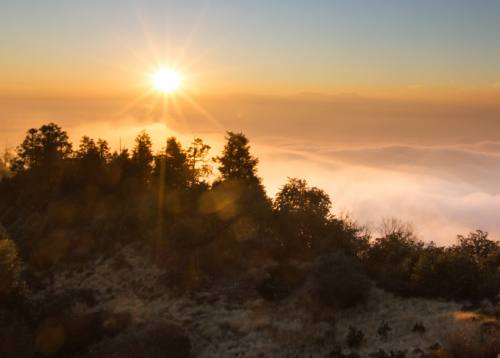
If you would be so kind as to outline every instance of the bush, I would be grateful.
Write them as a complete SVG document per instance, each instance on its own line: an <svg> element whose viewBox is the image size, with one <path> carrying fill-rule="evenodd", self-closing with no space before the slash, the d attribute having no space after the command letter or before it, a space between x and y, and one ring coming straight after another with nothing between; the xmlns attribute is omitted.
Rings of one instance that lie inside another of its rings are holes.
<svg viewBox="0 0 500 358"><path fill-rule="evenodd" d="M381 339L383 340L387 340L389 334L392 329L391 328L388 323L389 322L383 321L382 322L378 328L377 327L377 332Z"/></svg>
<svg viewBox="0 0 500 358"><path fill-rule="evenodd" d="M391 351L387 352L384 350L380 349L377 351L369 354L369 358L405 358L406 356L406 351Z"/></svg>
<svg viewBox="0 0 500 358"><path fill-rule="evenodd" d="M365 301L367 297L371 285L369 280L363 271L361 266L357 260L340 253L336 253L320 257L317 261L313 273L314 289L319 298L326 306L338 308L347 308L356 305Z"/></svg>
<svg viewBox="0 0 500 358"><path fill-rule="evenodd" d="M28 321L19 315L18 312L6 311L0 310L0 357L7 357L26 358L33 357L35 353L33 348L34 346L34 340L33 333Z"/></svg>
<svg viewBox="0 0 500 358"><path fill-rule="evenodd" d="M421 322L416 322L412 329L412 332L416 333L423 334L426 332L426 329L423 323Z"/></svg>
<svg viewBox="0 0 500 358"><path fill-rule="evenodd" d="M364 259L365 266L369 274L385 289L404 295L412 294L410 277L415 263L424 244L418 240L412 230L411 226L394 219L383 221L381 230L382 236L374 240Z"/></svg>
<svg viewBox="0 0 500 358"><path fill-rule="evenodd" d="M166 322L157 322L139 331L130 332L107 344L94 353L93 357L106 358L140 358L144 357L155 358L188 358L192 357L191 350L191 343L189 337L182 328L172 323Z"/></svg>
<svg viewBox="0 0 500 358"><path fill-rule="evenodd" d="M470 248L470 244L464 238L459 246L444 248L430 245L421 250L420 255L414 266L411 281L416 294L432 297L442 297L452 299L465 299L478 301L484 298L489 298L493 299L500 289L500 272L497 268L500 263L500 247L494 242L486 239L486 236L481 236L483 248L474 250ZM480 254L475 253L477 250Z"/></svg>
<svg viewBox="0 0 500 358"><path fill-rule="evenodd" d="M0 228L0 297L5 298L17 292L21 287L21 261L19 257L17 248L14 242L9 239L1 227Z"/></svg>
<svg viewBox="0 0 500 358"><path fill-rule="evenodd" d="M364 333L360 330L359 330L352 326L350 326L349 329L346 339L346 342L349 348L358 348L362 343L364 339Z"/></svg>
<svg viewBox="0 0 500 358"><path fill-rule="evenodd" d="M277 266L272 267L267 270L267 277L257 285L256 289L263 298L267 300L279 300L285 298L302 284L304 275L302 271L296 266L289 264L282 264Z"/></svg>
<svg viewBox="0 0 500 358"><path fill-rule="evenodd" d="M447 338L445 345L454 358L466 358L470 357L481 358L496 357L500 350L500 339L497 332L492 333L485 330L484 327L476 322L468 322L462 324L454 329Z"/></svg>
<svg viewBox="0 0 500 358"><path fill-rule="evenodd" d="M45 317L38 325L34 344L37 352L41 355L48 356L54 355L63 356L70 356L82 354L88 351L91 346L107 337L112 337L126 330L130 324L131 320L131 315L127 312L119 312L115 313L106 311L99 311L90 313L79 313L63 312Z"/></svg>

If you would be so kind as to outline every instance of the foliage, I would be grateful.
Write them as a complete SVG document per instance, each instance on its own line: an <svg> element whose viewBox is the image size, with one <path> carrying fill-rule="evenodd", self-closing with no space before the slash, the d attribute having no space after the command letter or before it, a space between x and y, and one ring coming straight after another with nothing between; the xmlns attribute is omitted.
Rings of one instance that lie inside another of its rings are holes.
<svg viewBox="0 0 500 358"><path fill-rule="evenodd" d="M482 326L475 322L467 322L454 328L448 335L445 345L453 357L460 358L473 357L482 358L495 357L500 351L500 338L498 335L498 330L492 334L490 334L484 330Z"/></svg>
<svg viewBox="0 0 500 358"><path fill-rule="evenodd" d="M345 308L354 306L365 301L368 295L370 288L370 282L364 273L360 264L356 260L341 253L334 253L320 257L317 261L313 273L314 288L318 298L327 306L338 308Z"/></svg>
<svg viewBox="0 0 500 358"><path fill-rule="evenodd" d="M258 163L258 159L254 157L250 154L250 149L249 142L245 135L241 133L235 133L228 131L226 138L227 141L221 156L215 158L214 160L219 163L219 167L218 167L222 180L238 180L260 182L260 180L257 176L257 171L256 167Z"/></svg>
<svg viewBox="0 0 500 358"><path fill-rule="evenodd" d="M0 298L5 298L17 292L21 287L21 261L15 244L12 240L8 238L2 227L0 225Z"/></svg>
<svg viewBox="0 0 500 358"><path fill-rule="evenodd" d="M275 267L272 267L267 270L267 277L257 286L257 290L262 297L268 300L280 300L285 298L288 296L304 282L304 272L294 265L288 264L282 264Z"/></svg>
<svg viewBox="0 0 500 358"><path fill-rule="evenodd" d="M383 320L377 329L377 333L382 340L387 340L390 332L392 329L388 323L389 322L384 321Z"/></svg>
<svg viewBox="0 0 500 358"><path fill-rule="evenodd" d="M206 178L212 174L212 169L207 158L208 153L211 148L209 145L205 144L201 138L195 138L191 145L188 149L186 154L190 166L193 173L194 181L199 182Z"/></svg>
<svg viewBox="0 0 500 358"><path fill-rule="evenodd" d="M410 226L394 219L390 219L383 222L381 231L383 236L376 238L371 245L364 259L365 266L367 270L384 288L400 293L405 294L409 292L410 288L409 284L413 266L419 256L419 253L423 246L423 243L417 240Z"/></svg>
<svg viewBox="0 0 500 358"><path fill-rule="evenodd" d="M9 166L12 162L12 155L11 151L6 149L3 154L3 157L0 157L0 179L1 181L3 177L8 177L12 174L10 169Z"/></svg>
<svg viewBox="0 0 500 358"><path fill-rule="evenodd" d="M33 128L27 131L26 137L17 150L17 154L12 163L12 168L15 172L33 168L46 166L57 163L64 159L68 158L72 152L72 146L69 142L67 134L61 127L54 123L50 123L46 125L43 125L38 129Z"/></svg>
<svg viewBox="0 0 500 358"><path fill-rule="evenodd" d="M274 201L273 206L279 231L283 233L283 246L286 251L298 252L302 251L304 254L316 248L316 239L325 234L325 228L329 221L330 217L331 202L329 196L322 190L315 187L308 187L306 181L294 178L289 178L288 182L278 192Z"/></svg>
<svg viewBox="0 0 500 358"><path fill-rule="evenodd" d="M352 348L356 348L360 347L365 337L364 333L360 330L355 327L351 326L350 325L346 339L347 346Z"/></svg>
<svg viewBox="0 0 500 358"><path fill-rule="evenodd" d="M175 137L167 138L165 147L154 156L150 136L143 131L136 137L132 151L124 148L112 153L107 141L84 136L75 151L64 130L53 122L37 128L29 129L14 158L9 159L9 175L0 174L0 220L10 233L13 241L4 241L5 252L19 252L6 257L21 257L29 270L52 270L65 263L85 260L114 252L119 245L138 240L148 244L155 259L165 264L171 260L195 276L209 275L214 276L250 270L269 260L274 260L279 268L291 268L293 262L308 263L316 262L313 277L320 298L327 304L343 306L364 299L369 285L365 273L384 288L403 295L409 295L477 300L495 297L500 291L500 244L489 239L487 232L479 231L458 237L456 245L445 247L422 243L409 225L393 219L383 221L379 235L372 240L370 234L347 217L333 216L331 198L322 190L299 178L290 178L280 189L273 201L267 196L257 169L258 160L251 152L249 139L242 133L228 132L222 153L214 159L219 172L214 182L209 182L212 173L208 158L210 147L198 137L185 149ZM262 291L290 291L295 284L288 275L276 270L261 285ZM6 157L1 170L6 171Z"/></svg>
<svg viewBox="0 0 500 358"><path fill-rule="evenodd" d="M152 151L152 142L150 137L147 133L143 131L135 138L135 145L133 149L131 159L135 170L135 174L141 179L146 182L148 181L152 170L153 161L154 159Z"/></svg>
<svg viewBox="0 0 500 358"><path fill-rule="evenodd" d="M413 332L422 334L426 332L426 329L423 323L421 322L416 322L412 329L412 333Z"/></svg>
<svg viewBox="0 0 500 358"><path fill-rule="evenodd" d="M368 356L370 358L405 358L406 356L406 351L394 351L390 350L389 353L382 349L379 349L378 351L370 353Z"/></svg>

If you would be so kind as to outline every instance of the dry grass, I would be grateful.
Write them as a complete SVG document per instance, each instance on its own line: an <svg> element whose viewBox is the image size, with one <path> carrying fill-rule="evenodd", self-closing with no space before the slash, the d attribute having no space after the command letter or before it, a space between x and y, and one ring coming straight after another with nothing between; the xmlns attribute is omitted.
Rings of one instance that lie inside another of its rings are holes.
<svg viewBox="0 0 500 358"><path fill-rule="evenodd" d="M475 321L470 321L468 322L461 322L451 331L446 340L446 346L454 358L496 358L499 353L500 355L500 329L490 329L489 325Z"/></svg>

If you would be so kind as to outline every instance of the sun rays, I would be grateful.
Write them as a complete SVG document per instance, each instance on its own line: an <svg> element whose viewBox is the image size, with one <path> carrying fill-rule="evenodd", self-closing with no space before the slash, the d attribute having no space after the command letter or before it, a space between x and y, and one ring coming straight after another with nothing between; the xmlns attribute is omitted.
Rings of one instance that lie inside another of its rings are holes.
<svg viewBox="0 0 500 358"><path fill-rule="evenodd" d="M204 118L218 130L224 128L220 123L199 101L200 88L204 82L204 76L213 71L206 62L206 51L199 51L195 54L192 53L191 47L198 29L194 28L184 43L175 43L168 35L164 36L159 40L153 37L153 31L149 31L148 24L141 15L137 14L142 31L146 48L141 50L132 47L122 39L119 39L125 50L131 54L136 61L125 68L121 64L120 67L127 77L136 78L130 85L130 91L126 91L135 93L131 98L115 115L124 117L135 116L154 122L162 122L168 126L174 122L179 122L189 128L189 119L185 114L193 110Z"/></svg>

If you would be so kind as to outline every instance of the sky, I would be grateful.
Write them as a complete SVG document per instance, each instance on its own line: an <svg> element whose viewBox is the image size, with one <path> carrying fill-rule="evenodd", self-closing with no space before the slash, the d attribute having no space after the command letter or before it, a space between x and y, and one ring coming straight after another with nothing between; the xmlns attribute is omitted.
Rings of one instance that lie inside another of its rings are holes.
<svg viewBox="0 0 500 358"><path fill-rule="evenodd" d="M197 134L212 142L214 152L222 147L224 130L244 131L250 138L255 152L260 156L260 173L271 195L290 176L304 177L331 194L335 213L348 212L361 223L375 227L382 218L394 216L412 222L424 240L452 243L456 234L480 228L500 237L500 98L500 2L491 0L448 0L210 1L49 0L45 1L2 1L0 16L0 146L14 149L27 129L51 121L62 124L76 144L83 134L105 138L116 147L120 141L128 146L141 129L149 130L159 150L166 136L174 134L187 142ZM180 91L166 98L151 89L151 72L162 65L178 69L184 77Z"/></svg>
<svg viewBox="0 0 500 358"><path fill-rule="evenodd" d="M62 0L32 1L5 1L0 14L1 58L1 90L20 92L106 93L131 89L131 84L140 82L148 64L175 59L182 66L191 67L197 75L194 87L219 92L241 92L276 93L399 90L423 87L446 89L487 90L500 84L499 2L490 0L392 0L264 1L259 0L247 1L134 1Z"/></svg>

